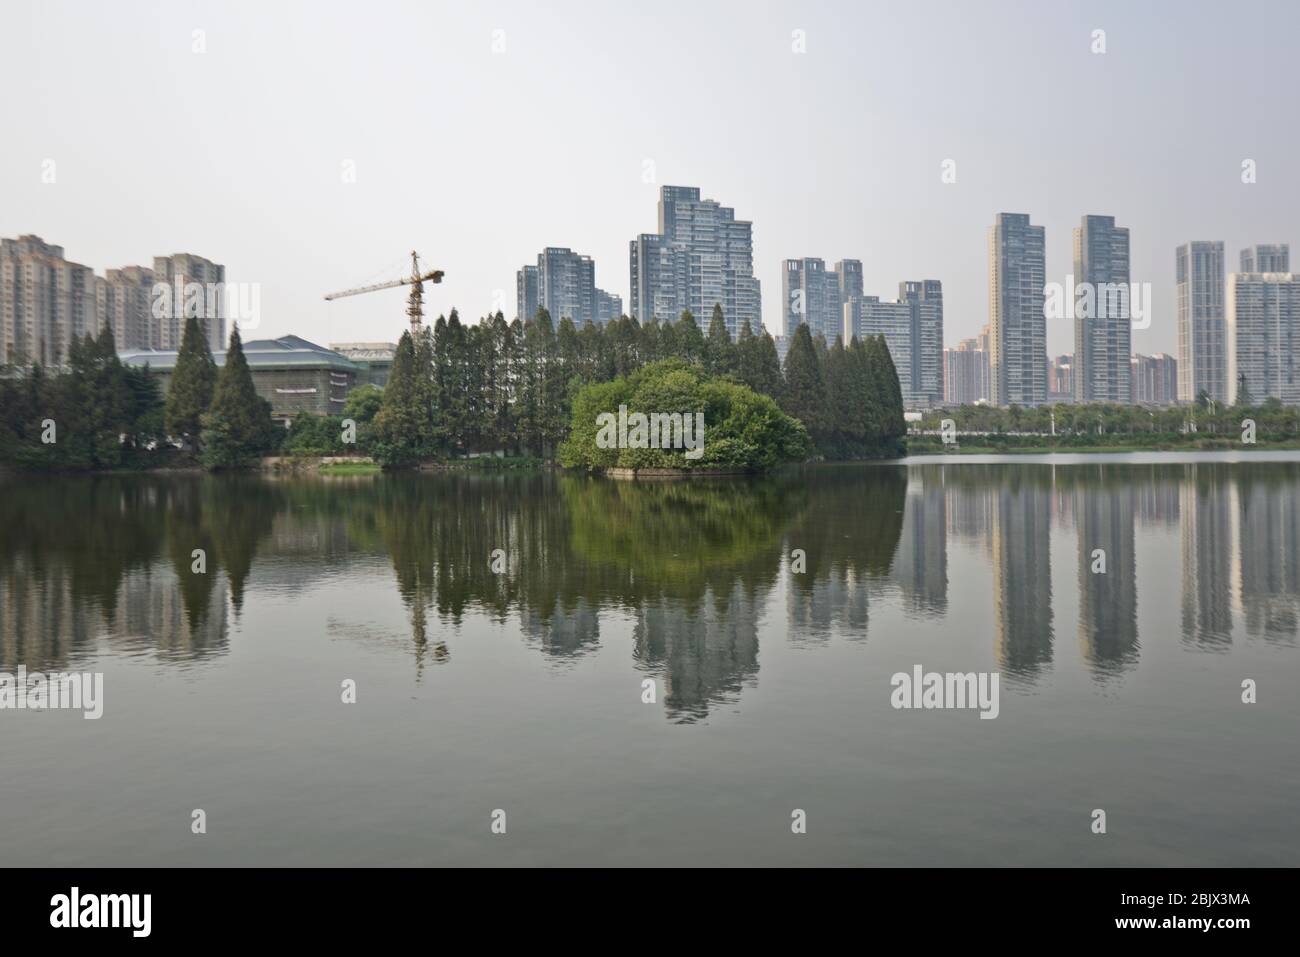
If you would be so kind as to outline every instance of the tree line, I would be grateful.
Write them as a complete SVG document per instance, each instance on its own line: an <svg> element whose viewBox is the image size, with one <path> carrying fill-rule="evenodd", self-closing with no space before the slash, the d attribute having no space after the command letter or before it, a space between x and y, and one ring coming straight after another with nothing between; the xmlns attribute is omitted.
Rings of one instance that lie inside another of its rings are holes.
<svg viewBox="0 0 1300 957"><path fill-rule="evenodd" d="M580 331L568 317L556 324L543 306L532 319L507 323L500 311L475 325L462 324L456 311L414 334L403 333L381 404L364 436L367 449L382 464L393 465L493 451L550 459L568 434L574 397L582 386L625 378L652 363L677 359L709 379L728 380L774 400L781 410L804 423L818 453L830 459L898 454L905 429L897 374L882 337L829 346L812 338L806 325L799 326L782 369L773 338L743 325L737 338L730 337L720 306L715 305L706 336L688 310L675 322L645 322L624 316L601 327L587 322Z"/></svg>
<svg viewBox="0 0 1300 957"><path fill-rule="evenodd" d="M65 369L50 376L38 365L22 378L0 378L0 457L22 469L59 471L91 471L199 464L211 469L246 467L274 448L278 435L270 416L270 405L257 395L237 327L232 331L224 365L218 370L197 316L186 320L181 347L165 399L149 367L127 367L117 357L112 327L106 323L98 335L72 339Z"/></svg>
<svg viewBox="0 0 1300 957"><path fill-rule="evenodd" d="M899 455L905 430L897 373L882 336L828 345L801 325L792 339L783 369L772 335L742 326L735 340L729 335L720 306L715 306L706 336L688 310L675 322L640 322L626 315L604 326L553 320L544 308L528 321L507 322L500 312L472 325L463 324L455 310L414 334L403 332L386 389L354 389L341 417L298 416L288 431L274 427L269 404L257 395L237 328L233 330L223 367L217 368L198 318L189 316L165 398L149 369L123 366L116 354L111 326L73 342L64 371L47 375L38 365L23 377L0 377L0 453L6 463L37 470L100 470L200 464L210 469L241 468L276 450L314 454L367 452L389 467L501 450L523 458L553 459L570 429L573 400L582 385L615 381L662 360L681 360L700 376L739 384L775 401L780 410L803 423L816 455L833 459ZM355 442L346 439L345 419L356 422Z"/></svg>

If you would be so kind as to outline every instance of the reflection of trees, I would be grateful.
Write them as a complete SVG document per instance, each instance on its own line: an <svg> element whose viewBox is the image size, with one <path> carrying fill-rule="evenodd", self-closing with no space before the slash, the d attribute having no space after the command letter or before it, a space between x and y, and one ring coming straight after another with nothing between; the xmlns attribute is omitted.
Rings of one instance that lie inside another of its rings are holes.
<svg viewBox="0 0 1300 957"><path fill-rule="evenodd" d="M101 633L111 641L151 644L159 654L193 657L224 650L227 636L226 601L228 593L237 610L254 554L277 509L270 487L260 481L193 476L90 476L49 481L29 478L7 482L0 493L0 525L5 528L5 546L0 558L0 665L58 666L89 649ZM207 556L207 574L192 574L192 551L203 548Z"/></svg>
<svg viewBox="0 0 1300 957"><path fill-rule="evenodd" d="M765 602L779 576L782 532L791 516L806 507L806 491L788 478L651 483L563 477L559 481L573 524L573 547L591 581L597 581L608 599L634 611L634 654L639 666L663 680L665 708L678 721L689 722L706 716L712 704L733 699L744 684L755 681L758 668L758 623Z"/></svg>
<svg viewBox="0 0 1300 957"><path fill-rule="evenodd" d="M806 552L806 574L790 574L789 612L794 633L806 638L824 638L834 626L844 628L850 636L866 637L869 584L890 574L902 534L907 487L907 469L900 466L849 466L819 469L809 487L810 506L801 511L787 532L784 553L786 560L795 548Z"/></svg>

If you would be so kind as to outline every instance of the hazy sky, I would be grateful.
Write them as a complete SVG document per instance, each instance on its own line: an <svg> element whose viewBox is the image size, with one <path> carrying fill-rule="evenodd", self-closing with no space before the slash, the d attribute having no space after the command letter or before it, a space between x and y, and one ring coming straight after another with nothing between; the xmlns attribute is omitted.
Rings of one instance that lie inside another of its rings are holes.
<svg viewBox="0 0 1300 957"><path fill-rule="evenodd" d="M730 2L304 3L66 2L6 0L0 54L9 82L0 145L0 237L35 232L98 271L184 250L227 264L229 280L261 283L261 337L292 332L317 341L395 340L404 326L402 289L326 303L323 294L398 274L410 248L447 273L445 284L425 290L428 313L457 308L472 320L498 307L514 316L514 271L546 245L566 246L595 257L597 285L628 299L628 240L655 228L658 185L694 185L754 223L755 262L768 328L779 329L780 261L793 256L863 259L867 293L893 299L900 279L938 278L944 283L946 342L974 335L987 320L987 231L997 211L1026 212L1047 228L1048 279L1061 282L1071 269L1071 231L1084 213L1111 214L1132 230L1133 280L1152 283L1154 322L1133 337L1134 351L1176 351L1173 248L1187 239L1223 239L1231 268L1246 243L1300 241L1296 45L1300 3L1157 2ZM1049 321L1049 352L1072 351L1072 325ZM1241 163L1256 160L1258 182L1241 183ZM941 163L956 160L957 183L941 183ZM1106 53L1091 53L1092 30L1106 30ZM343 161L355 162L356 182L342 183ZM794 30L804 30L806 53L792 52ZM54 160L55 183L41 183L45 160ZM198 29L207 52L194 53Z"/></svg>

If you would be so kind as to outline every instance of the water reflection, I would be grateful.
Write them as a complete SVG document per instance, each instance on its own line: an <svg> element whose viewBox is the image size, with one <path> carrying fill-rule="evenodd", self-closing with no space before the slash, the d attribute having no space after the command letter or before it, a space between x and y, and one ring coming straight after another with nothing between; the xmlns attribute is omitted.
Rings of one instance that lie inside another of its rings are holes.
<svg viewBox="0 0 1300 957"><path fill-rule="evenodd" d="M970 629L982 620L952 621L959 560L965 577L987 576L985 616L994 658L1013 686L1032 687L1061 664L1054 632L1074 616L1075 659L1100 682L1119 678L1140 663L1139 578L1154 610L1181 602L1181 636L1187 650L1228 651L1237 634L1293 645L1300 625L1300 462L1231 463L1205 460L1180 464L933 464L814 468L761 479L652 484L616 482L566 474L399 476L354 479L146 476L6 480L0 488L0 670L65 668L96 654L151 655L164 662L193 663L226 653L233 625L258 596L276 594L294 600L330 575L345 585L329 626L332 635L353 629L346 586L362 573L387 568L409 630L400 639L421 677L430 666L454 664L461 627L471 618L507 625L558 668L594 652L627 656L630 667L661 682L664 709L672 721L698 721L760 681L761 642L777 640L812 646L869 638L873 611L886 604L905 616ZM1167 599L1159 593L1160 555L1181 555L1181 574ZM1053 578L1058 590L1073 582L1077 612L1055 617ZM200 553L207 570L192 571Z"/></svg>

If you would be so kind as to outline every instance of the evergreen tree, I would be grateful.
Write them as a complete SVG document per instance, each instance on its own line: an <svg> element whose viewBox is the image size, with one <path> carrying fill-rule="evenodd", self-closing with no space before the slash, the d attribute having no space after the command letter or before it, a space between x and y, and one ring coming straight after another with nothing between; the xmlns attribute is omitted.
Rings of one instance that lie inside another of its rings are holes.
<svg viewBox="0 0 1300 957"><path fill-rule="evenodd" d="M185 443L196 444L202 430L202 417L212 405L218 372L197 315L190 314L186 319L180 348L167 393L165 405L165 427L170 435Z"/></svg>
<svg viewBox="0 0 1300 957"><path fill-rule="evenodd" d="M416 380L416 362L414 341L410 333L404 331L397 346L381 406L372 424L372 454L384 467L400 467L416 464L426 452L421 440L422 422L421 396L422 387Z"/></svg>
<svg viewBox="0 0 1300 957"><path fill-rule="evenodd" d="M902 449L901 439L906 433L903 402L900 383L895 366L883 335L877 335L868 340L868 351L872 359L871 366L873 390L880 412L877 436L882 454L898 454Z"/></svg>
<svg viewBox="0 0 1300 957"><path fill-rule="evenodd" d="M793 336L786 359L782 403L783 410L803 422L815 444L821 449L825 440L827 395L823 373L807 324L801 323Z"/></svg>
<svg viewBox="0 0 1300 957"><path fill-rule="evenodd" d="M738 372L739 362L738 351L729 334L721 306L715 303L710 323L706 346L706 352L708 360L707 367L710 374L719 376L730 375Z"/></svg>
<svg viewBox="0 0 1300 957"><path fill-rule="evenodd" d="M693 364L703 364L706 360L705 339L694 318L689 310L684 310L677 325L677 356Z"/></svg>
<svg viewBox="0 0 1300 957"><path fill-rule="evenodd" d="M274 425L271 419L270 403L258 396L242 346L237 324L232 331L225 361L218 377L210 411L203 419L204 429L202 433L204 464L211 469L240 468L253 464L259 457L271 449L274 441Z"/></svg>

